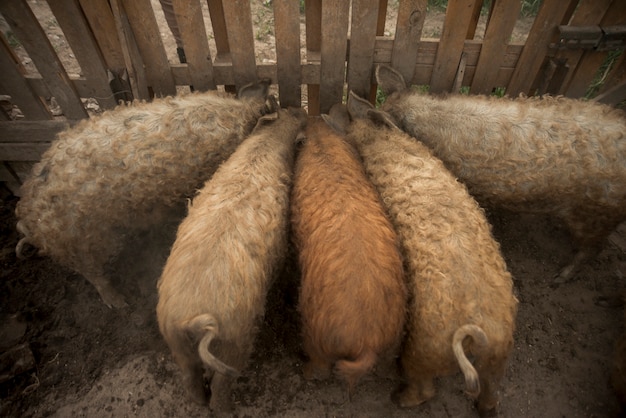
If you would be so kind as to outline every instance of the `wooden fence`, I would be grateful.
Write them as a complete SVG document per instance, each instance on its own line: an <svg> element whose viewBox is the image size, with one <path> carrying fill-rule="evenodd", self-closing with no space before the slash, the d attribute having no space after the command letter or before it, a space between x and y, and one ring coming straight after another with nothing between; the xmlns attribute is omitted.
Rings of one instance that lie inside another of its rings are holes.
<svg viewBox="0 0 626 418"><path fill-rule="evenodd" d="M152 0L48 0L48 5L80 66L80 76L69 76L47 36L43 23L37 20L28 0L1 0L0 13L10 27L11 39L0 32L0 95L10 96L10 104L21 110L18 120L4 109L0 113L0 179L16 190L34 161L38 160L56 133L88 115L81 98L95 98L102 109L113 108L117 99L141 99L176 94L178 86L192 86L198 92L224 85L228 91L261 77L270 77L277 86L281 105L302 106L303 91L309 114L324 112L344 97L346 88L374 99L376 89L372 84L373 67L380 63L391 64L414 84L429 85L432 92L457 91L462 87L472 93L491 93L496 87L510 95L552 93L582 98L609 54L624 48L626 33L626 0L543 0L524 45L509 42L521 5L521 0L493 0L483 9L483 0L449 0L440 37L434 40L421 35L428 8L426 0L329 0L273 0L267 6L273 13L276 62L259 62L255 49L251 0L171 0L185 53L186 64L168 60ZM621 54L606 75L598 99L615 105L626 98L626 54ZM26 50L39 74L28 74L11 45L18 44ZM395 34L384 36L385 21L391 8L397 15ZM481 11L489 16L482 40L474 39ZM208 40L216 44L212 55Z"/></svg>

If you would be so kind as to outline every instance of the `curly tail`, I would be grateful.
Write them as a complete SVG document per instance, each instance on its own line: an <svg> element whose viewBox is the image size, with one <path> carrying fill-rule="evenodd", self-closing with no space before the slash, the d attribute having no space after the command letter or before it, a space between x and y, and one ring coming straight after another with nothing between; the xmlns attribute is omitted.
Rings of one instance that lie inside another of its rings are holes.
<svg viewBox="0 0 626 418"><path fill-rule="evenodd" d="M349 395L351 394L354 387L358 382L362 376L372 369L378 358L377 354L371 350L367 350L354 360L338 360L335 364L335 368L338 374L347 382Z"/></svg>
<svg viewBox="0 0 626 418"><path fill-rule="evenodd" d="M219 329L217 321L213 315L207 314L201 314L188 321L186 325L187 329L195 335L202 335L198 345L198 353L203 363L207 366L219 373L233 377L237 377L239 373L237 370L225 364L214 356L208 349L212 340L219 335Z"/></svg>
<svg viewBox="0 0 626 418"><path fill-rule="evenodd" d="M20 234L24 235L19 241L17 245L15 250L17 258L21 259L25 259L27 257L23 254L24 246L28 244L33 244L29 240L29 236L28 232L22 222L23 221L18 221L16 225L16 229Z"/></svg>
<svg viewBox="0 0 626 418"><path fill-rule="evenodd" d="M463 347L463 340L467 337L471 337L479 349L486 347L488 343L487 336L481 327L471 324L467 324L458 328L454 333L452 346L454 354L461 370L465 378L466 386L466 393L474 398L478 396L481 391L478 373L465 354Z"/></svg>

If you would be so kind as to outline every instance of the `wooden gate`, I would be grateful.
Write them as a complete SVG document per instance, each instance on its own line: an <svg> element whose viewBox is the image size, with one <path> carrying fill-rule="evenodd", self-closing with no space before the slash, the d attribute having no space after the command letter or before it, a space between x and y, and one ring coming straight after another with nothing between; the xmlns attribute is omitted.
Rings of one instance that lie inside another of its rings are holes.
<svg viewBox="0 0 626 418"><path fill-rule="evenodd" d="M615 58L624 47L626 32L626 0L543 0L524 44L509 42L522 4L521 0L492 0L487 8L481 0L449 0L440 36L433 40L422 33L428 7L426 0L305 0L265 0L275 39L276 62L260 62L255 46L251 0L170 0L186 59L181 63L168 59L158 18L161 11L157 0L50 0L47 4L80 66L80 74L69 75L46 33L46 23L38 19L29 0L0 1L0 13L10 29L0 35L0 93L8 104L0 112L0 181L6 181L15 191L33 163L38 160L57 132L88 116L84 101L94 98L101 109L114 108L117 99L143 99L174 94L185 85L199 91L223 87L229 91L261 77L269 77L275 82L282 106L305 106L311 114L322 113L344 98L347 88L374 99L373 68L378 63L391 64L414 84L427 85L432 92L450 91L489 94L496 89L509 95L550 93L582 98L609 55L616 60L611 71L606 70L598 99L615 105L626 98L624 54ZM15 44L24 49L38 72L27 72L15 49ZM385 22L391 12L395 17L395 33L385 35ZM481 39L476 34L481 12L488 22Z"/></svg>

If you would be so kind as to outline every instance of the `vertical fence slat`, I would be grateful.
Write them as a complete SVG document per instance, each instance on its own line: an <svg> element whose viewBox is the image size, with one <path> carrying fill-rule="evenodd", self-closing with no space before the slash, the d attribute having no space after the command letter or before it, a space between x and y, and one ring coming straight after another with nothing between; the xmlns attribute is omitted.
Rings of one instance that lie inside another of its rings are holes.
<svg viewBox="0 0 626 418"><path fill-rule="evenodd" d="M124 8L121 0L110 0L111 7L122 51L124 57L125 67L127 69L134 98L146 100L150 99L150 94L148 90L148 83L144 67L144 63L138 48Z"/></svg>
<svg viewBox="0 0 626 418"><path fill-rule="evenodd" d="M393 45L391 60L392 67L401 73L407 82L412 82L417 62L417 51L426 15L427 7L427 0L400 0L399 5L395 38Z"/></svg>
<svg viewBox="0 0 626 418"><path fill-rule="evenodd" d="M89 97L97 98L100 105L105 108L112 108L116 106L116 102L109 86L108 80L103 59L99 52L98 47L83 15L77 0L58 0L49 2L49 6L73 51L76 59L81 67L81 73L87 80Z"/></svg>
<svg viewBox="0 0 626 418"><path fill-rule="evenodd" d="M522 52L512 76L511 81L507 87L507 94L511 96L516 96L522 93L528 94L544 62L550 43L553 42L558 30L558 26L563 22L568 20L567 13L572 10L572 6L576 4L578 0L544 0L539 10L526 42L526 46Z"/></svg>
<svg viewBox="0 0 626 418"><path fill-rule="evenodd" d="M118 70L125 67L124 58L112 10L108 0L79 0L83 11L87 19L109 69Z"/></svg>
<svg viewBox="0 0 626 418"><path fill-rule="evenodd" d="M0 93L7 94L11 96L12 103L18 106L26 119L51 119L51 115L47 108L40 98L26 81L20 69L21 65L17 59L13 54L3 34L0 32L0 75Z"/></svg>
<svg viewBox="0 0 626 418"><path fill-rule="evenodd" d="M327 113L331 106L342 101L345 76L345 61L347 49L347 36L349 16L349 2L345 1L333 2L329 0L322 1L322 23L321 44L320 89L320 113Z"/></svg>
<svg viewBox="0 0 626 418"><path fill-rule="evenodd" d="M569 23L572 26L585 26L598 25L605 14L612 0L581 0ZM556 58L565 60L569 68L559 93L563 94L567 88L584 53L584 50L576 49L557 51Z"/></svg>
<svg viewBox="0 0 626 418"><path fill-rule="evenodd" d="M475 2L480 0L454 0L449 2L447 7L443 30L438 47L430 83L430 91L436 93L451 90L459 66L467 33L473 15Z"/></svg>
<svg viewBox="0 0 626 418"><path fill-rule="evenodd" d="M472 94L489 94L495 86L494 84L497 79L499 71L499 65L493 65L501 62L505 54L513 29L521 8L521 4L520 0L495 0L492 6L492 12L489 19L471 87Z"/></svg>
<svg viewBox="0 0 626 418"><path fill-rule="evenodd" d="M235 84L238 89L245 84L253 82L258 78L256 68L256 63L254 47L254 41L251 14L251 9L249 0L229 0L222 3L230 47L230 52L232 63L233 73Z"/></svg>
<svg viewBox="0 0 626 418"><path fill-rule="evenodd" d="M564 94L569 97L580 97L584 96L590 84L593 80L597 71L605 60L608 53L607 51L588 51L584 53L572 75L571 81ZM600 22L600 26L608 26L622 24L626 21L626 8L623 0L613 0L604 16Z"/></svg>
<svg viewBox="0 0 626 418"><path fill-rule="evenodd" d="M176 88L168 59L160 35L158 24L151 5L150 0L122 0L135 40L144 61L144 67L148 84L155 96L176 95Z"/></svg>
<svg viewBox="0 0 626 418"><path fill-rule="evenodd" d="M198 0L173 0L172 4L184 47L187 64L190 77L194 89L204 91L216 88L213 77L213 69L210 51L202 13L202 8Z"/></svg>
<svg viewBox="0 0 626 418"><path fill-rule="evenodd" d="M281 106L285 107L287 106L300 107L301 103L301 87L300 44L300 25L299 20L300 16L299 3L291 0L274 0L273 3L275 30L277 65L277 74L279 89L279 94Z"/></svg>
<svg viewBox="0 0 626 418"><path fill-rule="evenodd" d="M63 110L64 114L71 119L80 119L88 116L83 106L78 93L57 56L45 33L39 24L25 0L0 1L0 11L24 47L43 78L45 83Z"/></svg>
<svg viewBox="0 0 626 418"><path fill-rule="evenodd" d="M207 3L210 15L216 48L216 52L215 62L230 61L230 49L224 14L224 10L222 0L207 0ZM225 85L225 90L231 93L236 93L237 90L234 85Z"/></svg>
<svg viewBox="0 0 626 418"><path fill-rule="evenodd" d="M348 89L354 91L359 97L369 97L372 81L372 72L378 17L378 10L379 0L352 0L352 17L350 35L350 48L348 64Z"/></svg>
<svg viewBox="0 0 626 418"><path fill-rule="evenodd" d="M305 2L306 36L307 62L319 62L321 48L322 0L309 0ZM320 111L320 84L307 84L308 110L308 115L319 115Z"/></svg>

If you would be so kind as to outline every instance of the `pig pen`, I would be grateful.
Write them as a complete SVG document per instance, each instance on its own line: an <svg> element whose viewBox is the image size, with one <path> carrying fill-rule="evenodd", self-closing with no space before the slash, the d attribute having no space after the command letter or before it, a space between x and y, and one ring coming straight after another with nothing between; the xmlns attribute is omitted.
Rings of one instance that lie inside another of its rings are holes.
<svg viewBox="0 0 626 418"><path fill-rule="evenodd" d="M179 372L158 330L155 312L157 299L156 282L175 236L176 224L140 237L116 262L118 287L128 298L130 307L112 311L102 303L94 287L81 277L42 257L17 260L14 250L18 240L13 212L18 198L2 189L0 211L0 353L21 344L34 356L34 366L19 374L5 371L13 364L3 355L0 389L0 417L84 416L89 417L148 417L207 416L208 408L188 402L180 382ZM626 271L626 225L613 234L599 256L583 268L576 281L551 287L552 276L571 259L574 250L566 231L547 217L488 211L488 216L512 275L520 302L514 348L500 391L500 417L618 417L619 407L609 382L614 343L623 330L623 308L621 301ZM268 296L265 320L260 329L251 362L232 389L238 417L290 416L443 417L478 416L471 402L463 393L463 380L460 374L437 380L437 397L416 408L402 411L390 401L390 395L399 381L393 366L382 364L358 384L350 402L343 384L336 377L326 381L306 381L302 376L303 357L297 309L298 274L293 251Z"/></svg>

